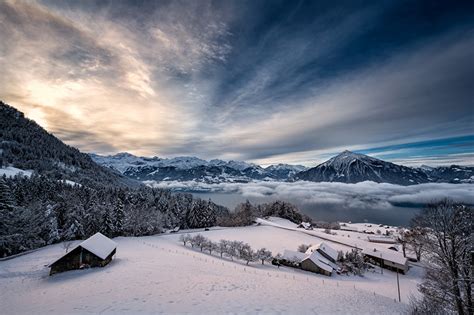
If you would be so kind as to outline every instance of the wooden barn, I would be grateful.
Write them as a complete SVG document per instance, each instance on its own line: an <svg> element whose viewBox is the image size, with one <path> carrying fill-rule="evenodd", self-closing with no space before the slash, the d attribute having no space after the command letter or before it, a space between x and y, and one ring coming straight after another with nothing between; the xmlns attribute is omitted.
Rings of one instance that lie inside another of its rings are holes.
<svg viewBox="0 0 474 315"><path fill-rule="evenodd" d="M117 243L116 243L99 232L92 236L78 245L70 251L48 266L51 268L50 275L57 273L75 269L79 269L91 267L102 267L106 265L111 261L113 256L116 252Z"/></svg>
<svg viewBox="0 0 474 315"><path fill-rule="evenodd" d="M334 263L336 263L338 256L338 252L330 246L324 242L320 243L312 246L307 249L306 254L311 254L316 251L317 252L318 252L324 257Z"/></svg>
<svg viewBox="0 0 474 315"><path fill-rule="evenodd" d="M329 265L330 263L329 261L322 256L319 252L315 251L301 262L301 269L321 274L328 276L331 276L333 271L333 267Z"/></svg>

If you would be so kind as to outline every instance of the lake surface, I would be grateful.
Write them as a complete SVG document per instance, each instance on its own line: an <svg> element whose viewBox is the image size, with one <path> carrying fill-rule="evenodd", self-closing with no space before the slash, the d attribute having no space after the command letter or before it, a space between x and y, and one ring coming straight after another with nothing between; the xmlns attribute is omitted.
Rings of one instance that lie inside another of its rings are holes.
<svg viewBox="0 0 474 315"><path fill-rule="evenodd" d="M384 224L396 226L409 226L411 219L420 211L420 207L399 207L395 206L381 209L366 207L346 207L338 205L319 203L313 203L306 201L302 202L297 198L290 198L284 200L295 205L304 213L308 215L315 220L332 222L337 221L366 222ZM255 197L249 196L244 196L238 193L225 193L213 192L207 193L197 192L193 192L193 195L203 199L210 199L217 203L225 206L232 210L239 204L248 200L254 204L274 201L278 199L283 199L276 196Z"/></svg>

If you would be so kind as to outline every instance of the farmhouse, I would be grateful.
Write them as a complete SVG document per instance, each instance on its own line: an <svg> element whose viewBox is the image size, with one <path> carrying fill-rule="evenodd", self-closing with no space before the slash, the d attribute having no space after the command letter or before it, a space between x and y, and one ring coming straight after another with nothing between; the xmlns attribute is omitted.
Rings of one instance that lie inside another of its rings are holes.
<svg viewBox="0 0 474 315"><path fill-rule="evenodd" d="M333 267L329 265L329 261L322 256L319 252L315 251L301 262L301 269L308 271L309 271L322 274L327 276L331 276L333 269Z"/></svg>
<svg viewBox="0 0 474 315"><path fill-rule="evenodd" d="M363 255L382 267L391 270L400 272L404 275L408 270L408 262L407 258L403 257L403 255L397 252L389 250L383 251L376 249L369 249L367 248L362 251Z"/></svg>
<svg viewBox="0 0 474 315"><path fill-rule="evenodd" d="M87 267L102 267L106 265L111 261L113 256L116 252L117 243L116 243L99 232L92 236L78 245L68 253L67 253L48 266L51 268L50 275L57 273L75 269L79 269Z"/></svg>
<svg viewBox="0 0 474 315"><path fill-rule="evenodd" d="M306 254L311 254L316 251L317 252L318 252L324 257L334 263L337 261L338 255L337 251L324 242L320 243L312 246L307 249Z"/></svg>
<svg viewBox="0 0 474 315"><path fill-rule="evenodd" d="M309 250L305 253L297 252L293 251L285 250L281 258L280 263L287 266L301 268L302 270L309 271L322 274L324 275L331 276L333 269L338 267L334 263L321 254L315 247L314 251Z"/></svg>

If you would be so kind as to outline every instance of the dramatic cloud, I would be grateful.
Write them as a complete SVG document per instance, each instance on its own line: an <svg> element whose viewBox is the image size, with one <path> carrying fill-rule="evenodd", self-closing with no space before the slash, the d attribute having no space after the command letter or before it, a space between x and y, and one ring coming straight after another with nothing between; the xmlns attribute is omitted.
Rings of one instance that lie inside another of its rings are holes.
<svg viewBox="0 0 474 315"><path fill-rule="evenodd" d="M0 2L0 99L15 106L66 142L88 152L111 153L126 151L136 154L165 156L196 155L205 158L243 159L262 164L285 162L312 165L343 149L352 149L397 162L409 164L473 164L474 130L474 105L472 99L474 68L471 55L474 48L474 24L470 15L472 4L436 3L377 3L361 6L355 3L334 3L329 6L317 2L185 1L101 1L97 2L15 1Z"/></svg>

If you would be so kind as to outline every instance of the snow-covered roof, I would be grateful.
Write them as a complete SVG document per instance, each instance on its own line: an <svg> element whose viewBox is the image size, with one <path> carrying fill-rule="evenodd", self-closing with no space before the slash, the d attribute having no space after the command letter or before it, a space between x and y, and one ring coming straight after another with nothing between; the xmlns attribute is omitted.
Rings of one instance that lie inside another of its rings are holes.
<svg viewBox="0 0 474 315"><path fill-rule="evenodd" d="M393 262L402 265L406 265L407 261L407 258L403 257L401 253L391 250L388 249L383 251L379 249L367 247L363 249L362 253L366 255L384 259L384 260Z"/></svg>
<svg viewBox="0 0 474 315"><path fill-rule="evenodd" d="M333 267L329 265L330 263L327 259L322 256L319 252L315 251L305 259L303 260L309 259L320 268L328 272L332 272L333 271Z"/></svg>
<svg viewBox="0 0 474 315"><path fill-rule="evenodd" d="M107 258L112 251L117 248L117 243L113 241L99 232L90 237L86 240L82 242L69 251L69 253L76 249L76 248L81 247L87 250L102 259ZM50 266L52 265L68 254L68 253L62 256L50 264Z"/></svg>
<svg viewBox="0 0 474 315"><path fill-rule="evenodd" d="M314 245L308 248L309 249L305 252L308 254L310 254L318 250L319 249L320 250L336 261L338 257L338 252L333 248L326 243L325 242L321 242L321 243Z"/></svg>
<svg viewBox="0 0 474 315"><path fill-rule="evenodd" d="M113 241L99 232L89 238L78 245L89 251L102 259L104 259L117 247L117 243Z"/></svg>
<svg viewBox="0 0 474 315"><path fill-rule="evenodd" d="M307 258L308 255L304 253L298 252L299 251L284 250L282 257L284 259L290 261L296 262L300 262L306 258Z"/></svg>
<svg viewBox="0 0 474 315"><path fill-rule="evenodd" d="M342 226L341 224L340 228L341 230L348 231L358 232L358 228L353 226Z"/></svg>
<svg viewBox="0 0 474 315"><path fill-rule="evenodd" d="M311 226L312 225L308 222L301 222L300 225L301 226L306 229L310 228Z"/></svg>
<svg viewBox="0 0 474 315"><path fill-rule="evenodd" d="M390 237L380 236L368 236L368 240L371 242L386 243L392 244L396 243L396 240Z"/></svg>

